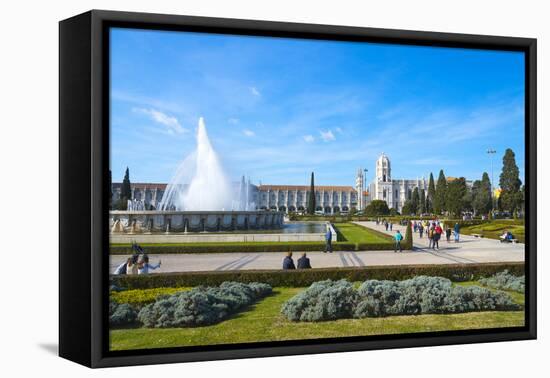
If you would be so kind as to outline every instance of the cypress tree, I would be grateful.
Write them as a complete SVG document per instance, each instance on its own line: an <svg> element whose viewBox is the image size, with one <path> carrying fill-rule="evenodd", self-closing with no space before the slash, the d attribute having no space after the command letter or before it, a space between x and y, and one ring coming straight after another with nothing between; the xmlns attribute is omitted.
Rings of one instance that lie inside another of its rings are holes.
<svg viewBox="0 0 550 378"><path fill-rule="evenodd" d="M123 210L127 209L127 201L132 198L131 197L131 185L129 175L129 169L127 166L125 173L122 184L121 193L121 202L120 206Z"/></svg>
<svg viewBox="0 0 550 378"><path fill-rule="evenodd" d="M451 215L456 216L460 216L463 209L464 209L465 205L464 201L467 194L467 189L466 182L464 176L454 180L449 183L446 189L445 205L446 209Z"/></svg>
<svg viewBox="0 0 550 378"><path fill-rule="evenodd" d="M412 194L411 203L411 210L413 214L416 214L418 212L420 203L420 198L419 191L418 187L415 187Z"/></svg>
<svg viewBox="0 0 550 378"><path fill-rule="evenodd" d="M500 202L503 209L515 213L515 211L521 207L522 196L521 191L521 181L519 178L519 169L516 163L514 152L509 148L504 152L502 172L500 175L500 185L501 191L500 198Z"/></svg>
<svg viewBox="0 0 550 378"><path fill-rule="evenodd" d="M419 210L419 214L422 214L427 212L426 205L426 193L425 189L422 189L420 192L420 199Z"/></svg>
<svg viewBox="0 0 550 378"><path fill-rule="evenodd" d="M429 183L428 187L428 191L426 201L426 210L429 214L433 212L433 205L436 193L436 190L434 180L433 173L430 173Z"/></svg>
<svg viewBox="0 0 550 378"><path fill-rule="evenodd" d="M437 182L436 190L433 202L433 209L435 214L439 215L446 210L445 207L447 183L443 170L441 168Z"/></svg>
<svg viewBox="0 0 550 378"><path fill-rule="evenodd" d="M483 214L487 214L491 211L492 207L491 185L488 173L484 171L481 181L477 180L474 184L473 192L473 207L477 213Z"/></svg>
<svg viewBox="0 0 550 378"><path fill-rule="evenodd" d="M310 214L314 214L316 206L315 195L314 176L314 172L311 173L310 192L309 190L308 204L307 206L309 215Z"/></svg>

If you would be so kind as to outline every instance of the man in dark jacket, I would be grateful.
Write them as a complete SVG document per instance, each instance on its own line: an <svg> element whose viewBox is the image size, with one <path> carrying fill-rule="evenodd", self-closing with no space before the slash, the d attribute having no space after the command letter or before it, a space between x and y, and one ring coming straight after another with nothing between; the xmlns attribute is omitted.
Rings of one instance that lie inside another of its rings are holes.
<svg viewBox="0 0 550 378"><path fill-rule="evenodd" d="M294 262L292 258L292 252L288 252L286 257L284 258L283 263L283 270L289 270L296 269Z"/></svg>
<svg viewBox="0 0 550 378"><path fill-rule="evenodd" d="M332 243L331 245L332 239L332 230L327 225L327 230L325 236L326 243L324 252L326 253L327 251L331 253L332 253Z"/></svg>
<svg viewBox="0 0 550 378"><path fill-rule="evenodd" d="M297 262L297 268L300 269L311 269L310 260L306 255L306 253L304 252Z"/></svg>

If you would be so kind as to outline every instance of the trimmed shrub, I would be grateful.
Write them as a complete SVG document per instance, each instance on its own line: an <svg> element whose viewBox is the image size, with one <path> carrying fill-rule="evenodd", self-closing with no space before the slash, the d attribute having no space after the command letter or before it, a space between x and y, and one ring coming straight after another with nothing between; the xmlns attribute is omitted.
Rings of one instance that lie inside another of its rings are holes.
<svg viewBox="0 0 550 378"><path fill-rule="evenodd" d="M352 315L355 304L357 300L357 293L350 282L343 280L337 281L327 280L314 283L307 289L292 298L283 305L281 311L289 320L296 321L318 321L331 320L350 317Z"/></svg>
<svg viewBox="0 0 550 378"><path fill-rule="evenodd" d="M268 252L281 253L290 251L295 252L324 251L325 243L306 242L302 243L267 243L263 244L250 242L252 243L210 244L190 244L158 245L154 246L142 245L148 254L168 254L191 253L220 253L243 252ZM386 250L393 249L393 244L389 241L386 243L363 243L337 242L332 244L334 251L376 250ZM133 253L130 245L111 245L108 252L113 255L129 255Z"/></svg>
<svg viewBox="0 0 550 378"><path fill-rule="evenodd" d="M109 321L110 325L115 327L120 326L132 325L136 322L138 314L136 310L130 305L125 303L121 304L114 302L110 302L109 307Z"/></svg>
<svg viewBox="0 0 550 378"><path fill-rule="evenodd" d="M505 270L490 277L480 279L480 282L482 285L501 290L509 290L519 292L524 292L525 288L525 275L517 276L510 274L508 270Z"/></svg>
<svg viewBox="0 0 550 378"><path fill-rule="evenodd" d="M158 328L199 326L217 323L238 310L271 293L272 289L270 285L259 283L246 284L235 282L224 282L218 287L198 287L188 291L183 291L167 296L160 296L155 302L143 307L139 313L138 317L145 327Z"/></svg>
<svg viewBox="0 0 550 378"><path fill-rule="evenodd" d="M407 221L407 225L404 240L402 246L402 248L408 250L412 250L413 248L413 238L411 221Z"/></svg>
<svg viewBox="0 0 550 378"><path fill-rule="evenodd" d="M362 284L358 291L360 299L354 312L354 316L358 318L369 317L376 317L392 315L409 315L435 313L453 313L475 311L502 310L517 310L521 307L514 303L509 295L502 293L495 293L485 288L474 286L465 287L453 286L450 280L440 277L419 276L412 279L401 281L384 281L370 280Z"/></svg>
<svg viewBox="0 0 550 378"><path fill-rule="evenodd" d="M124 275L112 276L113 282L128 289L143 289L173 287L217 286L226 281L234 281L246 283L253 282L263 282L272 286L293 287L307 287L315 282L330 279L334 281L345 279L351 282L364 281L369 279L386 280L402 280L421 275L445 277L452 280L458 276L462 282L466 276L473 280L493 275L506 269L512 274L521 275L524 271L524 262L510 262L508 263L488 263L464 264L372 266L331 268L319 268L303 270L250 270L171 273L159 273L147 275Z"/></svg>

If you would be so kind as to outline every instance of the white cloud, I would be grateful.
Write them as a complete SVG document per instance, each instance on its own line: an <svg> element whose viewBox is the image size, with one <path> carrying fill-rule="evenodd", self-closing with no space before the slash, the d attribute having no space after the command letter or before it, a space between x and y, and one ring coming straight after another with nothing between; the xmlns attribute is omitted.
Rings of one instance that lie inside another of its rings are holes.
<svg viewBox="0 0 550 378"><path fill-rule="evenodd" d="M343 131L340 127L336 127L335 130L337 132L341 134L343 133Z"/></svg>
<svg viewBox="0 0 550 378"><path fill-rule="evenodd" d="M164 126L165 126L167 134L182 134L189 131L179 123L177 118L168 115L158 110L153 109L139 108L133 108L134 112L147 115L151 120Z"/></svg>
<svg viewBox="0 0 550 378"><path fill-rule="evenodd" d="M320 135L324 142L334 141L336 139L334 135L331 130L326 130L328 131L320 131Z"/></svg>
<svg viewBox="0 0 550 378"><path fill-rule="evenodd" d="M230 118L228 119L228 123L229 123L233 125L235 125L239 124L240 120L237 118Z"/></svg>
<svg viewBox="0 0 550 378"><path fill-rule="evenodd" d="M253 131L246 129L244 129L243 132L244 135L248 137L252 137L256 135L255 134Z"/></svg>
<svg viewBox="0 0 550 378"><path fill-rule="evenodd" d="M305 142L310 143L312 143L314 141L314 137L311 135L305 135L303 138Z"/></svg>
<svg viewBox="0 0 550 378"><path fill-rule="evenodd" d="M258 97L262 95L261 94L257 88L255 87L250 87L250 90L253 95Z"/></svg>

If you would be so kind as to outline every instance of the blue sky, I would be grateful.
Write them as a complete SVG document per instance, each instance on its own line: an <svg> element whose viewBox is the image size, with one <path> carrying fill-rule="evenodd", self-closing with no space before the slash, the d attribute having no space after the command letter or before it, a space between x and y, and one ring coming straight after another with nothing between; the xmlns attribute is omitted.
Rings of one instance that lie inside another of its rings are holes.
<svg viewBox="0 0 550 378"><path fill-rule="evenodd" d="M168 182L180 161L194 149L198 117L204 117L211 141L231 179L236 180L242 175L250 176L254 183L308 185L310 172L314 171L318 185L353 185L358 167L368 168L368 182L372 180L376 158L384 151L391 159L393 178L418 178L444 170L447 176L464 176L469 179L479 179L483 171L491 172L487 148L496 149L494 175L497 182L504 150L510 147L514 150L522 179L524 170L524 59L522 53L443 48L220 35L126 29L111 29L111 165L113 181L121 181L127 165L133 182Z"/></svg>

